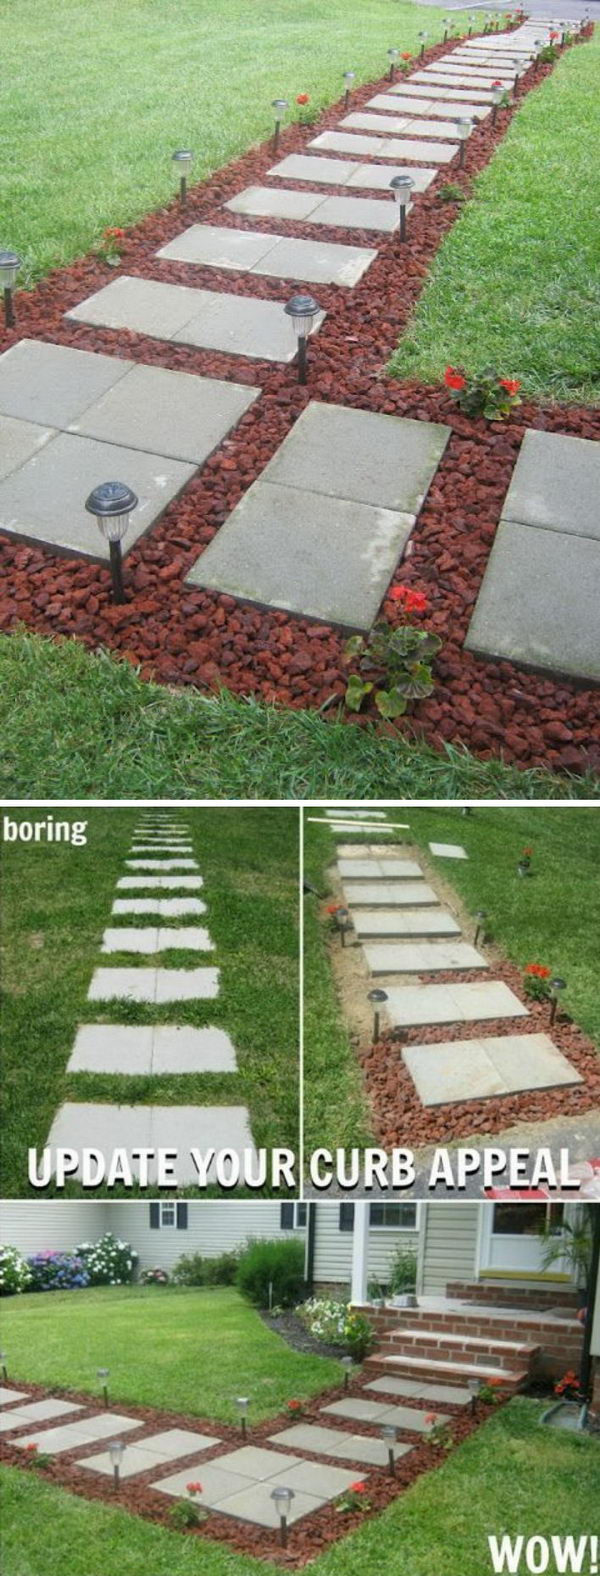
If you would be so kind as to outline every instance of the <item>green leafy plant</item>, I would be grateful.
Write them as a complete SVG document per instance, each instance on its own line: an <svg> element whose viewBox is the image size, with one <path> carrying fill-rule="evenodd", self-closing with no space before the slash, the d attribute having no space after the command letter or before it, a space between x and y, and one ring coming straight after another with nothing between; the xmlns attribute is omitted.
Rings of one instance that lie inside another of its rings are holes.
<svg viewBox="0 0 600 1576"><path fill-rule="evenodd" d="M367 1289L367 1297L370 1302L383 1302L385 1298L385 1289L375 1277L369 1279Z"/></svg>
<svg viewBox="0 0 600 1576"><path fill-rule="evenodd" d="M34 1443L30 1443L24 1447L23 1455L28 1464L35 1469L41 1471L48 1470L54 1460L53 1455L47 1452L40 1451L38 1446Z"/></svg>
<svg viewBox="0 0 600 1576"><path fill-rule="evenodd" d="M559 1231L549 1223L540 1233L542 1244L542 1267L545 1271L558 1261L566 1262L580 1285L587 1291L590 1274L592 1258L592 1219L591 1210L594 1206L580 1206L574 1221L563 1221Z"/></svg>
<svg viewBox="0 0 600 1576"><path fill-rule="evenodd" d="M366 1512L371 1508L371 1503L367 1496L366 1484L360 1480L351 1484L335 1503L335 1510L341 1514L347 1514L355 1511Z"/></svg>
<svg viewBox="0 0 600 1576"><path fill-rule="evenodd" d="M305 93L299 93L296 98L296 103L299 107L297 117L297 122L302 125L313 125L318 118L320 111L318 106L312 104L309 95Z"/></svg>
<svg viewBox="0 0 600 1576"><path fill-rule="evenodd" d="M227 1251L215 1257L207 1257L198 1253L182 1256L175 1265L172 1272L172 1279L175 1283L188 1286L207 1286L230 1285L235 1282L240 1257L239 1252Z"/></svg>
<svg viewBox="0 0 600 1576"><path fill-rule="evenodd" d="M464 203L466 200L466 194L458 184L453 182L447 182L438 189L437 195L438 199L444 202L449 202Z"/></svg>
<svg viewBox="0 0 600 1576"><path fill-rule="evenodd" d="M425 1418L427 1428L424 1438L434 1449L449 1451L454 1446L454 1439L448 1424L437 1419L436 1414L427 1414Z"/></svg>
<svg viewBox="0 0 600 1576"><path fill-rule="evenodd" d="M442 645L439 637L410 623L394 628L382 621L374 626L368 637L354 636L345 645L346 660L358 659L359 672L349 675L345 698L347 707L353 711L359 711L365 698L372 694L376 708L385 719L393 721L407 711L410 703L428 697L435 689L430 664ZM390 600L399 602L406 614L426 611L428 604L423 594L404 586L392 588L388 595ZM372 672L380 673L385 676L379 686L375 680L363 676Z"/></svg>
<svg viewBox="0 0 600 1576"><path fill-rule="evenodd" d="M167 1271L159 1267L147 1268L143 1270L140 1276L140 1284L147 1285L165 1286L169 1284L169 1275Z"/></svg>
<svg viewBox="0 0 600 1576"><path fill-rule="evenodd" d="M532 999L539 1001L547 999L551 994L550 984L551 970L548 966L531 962L524 967L522 981L524 993Z"/></svg>
<svg viewBox="0 0 600 1576"><path fill-rule="evenodd" d="M75 1253L84 1263L90 1285L111 1284L123 1284L132 1280L138 1257L137 1252L127 1243L115 1237L112 1232L108 1232L94 1244L84 1243L75 1249Z"/></svg>
<svg viewBox="0 0 600 1576"><path fill-rule="evenodd" d="M413 1291L416 1285L417 1275L417 1254L415 1250L399 1247L392 1262L389 1285L390 1293L396 1295L409 1291Z"/></svg>
<svg viewBox="0 0 600 1576"><path fill-rule="evenodd" d="M13 1245L5 1245L0 1248L0 1296L19 1294L29 1289L33 1279L32 1271L25 1257Z"/></svg>
<svg viewBox="0 0 600 1576"><path fill-rule="evenodd" d="M304 1284L304 1244L296 1239L284 1240L250 1239L240 1258L236 1276L236 1284L239 1291L253 1303L262 1308L268 1308L270 1298L284 1308L292 1306L299 1300Z"/></svg>
<svg viewBox="0 0 600 1576"><path fill-rule="evenodd" d="M499 1378L493 1378L488 1381L482 1382L479 1389L477 1399L489 1405L499 1405L503 1398L502 1391L503 1380Z"/></svg>
<svg viewBox="0 0 600 1576"><path fill-rule="evenodd" d="M547 43L539 52L537 58L538 62L546 64L554 62L558 57L558 49L551 43Z"/></svg>
<svg viewBox="0 0 600 1576"><path fill-rule="evenodd" d="M521 386L520 380L502 377L492 368L487 368L476 374L470 375L461 369L448 365L444 374L444 382L451 396L464 414L473 417L483 416L489 420L505 420L521 402L517 394Z"/></svg>
<svg viewBox="0 0 600 1576"><path fill-rule="evenodd" d="M349 1353L356 1362L361 1362L372 1347L374 1339L374 1328L367 1316L352 1308L347 1308L344 1328L344 1338Z"/></svg>
<svg viewBox="0 0 600 1576"><path fill-rule="evenodd" d="M201 1521L206 1519L206 1512L198 1508L191 1499L182 1498L176 1500L169 1510L169 1518L174 1527L180 1531L198 1525ZM190 1484L186 1486L190 1494L201 1491L201 1484Z"/></svg>
<svg viewBox="0 0 600 1576"><path fill-rule="evenodd" d="M102 239L95 247L95 255L102 261L112 267L119 267L121 260L121 254L119 250L119 244L125 236L125 231L117 227L108 227L104 230Z"/></svg>

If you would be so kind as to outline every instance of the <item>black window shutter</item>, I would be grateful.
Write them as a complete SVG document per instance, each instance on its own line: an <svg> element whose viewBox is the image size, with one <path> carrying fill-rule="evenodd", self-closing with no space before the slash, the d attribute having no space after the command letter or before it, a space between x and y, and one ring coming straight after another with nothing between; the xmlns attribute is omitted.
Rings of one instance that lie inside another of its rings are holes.
<svg viewBox="0 0 600 1576"><path fill-rule="evenodd" d="M353 1231L354 1223L354 1202L341 1202L339 1209L339 1230L349 1232Z"/></svg>
<svg viewBox="0 0 600 1576"><path fill-rule="evenodd" d="M188 1206L187 1201L178 1201L176 1207L176 1225L177 1229L187 1229L188 1225Z"/></svg>
<svg viewBox="0 0 600 1576"><path fill-rule="evenodd" d="M160 1207L159 1202L155 1201L150 1203L150 1228L154 1229L158 1229L160 1225Z"/></svg>
<svg viewBox="0 0 600 1576"><path fill-rule="evenodd" d="M282 1202L280 1206L280 1230L294 1230L294 1202Z"/></svg>

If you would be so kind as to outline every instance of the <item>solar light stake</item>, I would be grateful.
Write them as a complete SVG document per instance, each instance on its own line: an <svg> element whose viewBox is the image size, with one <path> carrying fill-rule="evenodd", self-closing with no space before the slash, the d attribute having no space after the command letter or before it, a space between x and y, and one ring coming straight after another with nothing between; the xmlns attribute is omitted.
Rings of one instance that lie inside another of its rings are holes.
<svg viewBox="0 0 600 1576"><path fill-rule="evenodd" d="M396 1468L394 1447L397 1437L397 1430L395 1426L390 1424L384 1424L381 1429L381 1435L387 1446L388 1460L388 1472L393 1478L396 1474Z"/></svg>
<svg viewBox="0 0 600 1576"><path fill-rule="evenodd" d="M411 192L414 186L414 180L410 175L402 174L394 177L389 184L399 211L399 237L401 242L406 241L407 229L407 211Z"/></svg>
<svg viewBox="0 0 600 1576"><path fill-rule="evenodd" d="M350 1379L354 1364L353 1359L351 1355L346 1355L341 1358L342 1365L344 1368L344 1391L348 1392Z"/></svg>
<svg viewBox="0 0 600 1576"><path fill-rule="evenodd" d="M340 934L341 944L342 948L345 947L345 939L346 933L351 929L351 921L349 912L346 908L340 907L335 911L335 920L336 926Z"/></svg>
<svg viewBox="0 0 600 1576"><path fill-rule="evenodd" d="M393 83L395 76L396 62L399 52L398 48L390 48L387 52L390 63L388 71L388 80Z"/></svg>
<svg viewBox="0 0 600 1576"><path fill-rule="evenodd" d="M444 43L448 40L449 19L445 17L442 20L444 28L443 41Z"/></svg>
<svg viewBox="0 0 600 1576"><path fill-rule="evenodd" d="M374 988L368 994L368 1000L374 1005L373 1034L373 1039L374 1043L378 1041L380 1029L380 1013L379 1008L381 1004L388 1000L387 992L381 988Z"/></svg>
<svg viewBox="0 0 600 1576"><path fill-rule="evenodd" d="M307 341L313 326L314 320L320 309L318 304L312 296L299 294L292 297L284 308L285 313L290 317L296 334L298 346L298 380L300 384L305 385L307 381Z"/></svg>
<svg viewBox="0 0 600 1576"><path fill-rule="evenodd" d="M238 1397L236 1400L236 1404L240 1412L241 1422L241 1431L243 1439L246 1439L247 1435L247 1413L249 1402L249 1398L245 1397Z"/></svg>
<svg viewBox="0 0 600 1576"><path fill-rule="evenodd" d="M553 977L550 981L550 988L552 993L550 1015L550 1024L554 1024L561 992L566 988L566 981L559 977Z"/></svg>
<svg viewBox="0 0 600 1576"><path fill-rule="evenodd" d="M3 1380L6 1382L8 1377L7 1366L7 1355L3 1350L0 1354L0 1360L2 1376Z"/></svg>
<svg viewBox="0 0 600 1576"><path fill-rule="evenodd" d="M348 110L352 88L355 78L355 71L348 71L344 73L345 92L344 97L344 108Z"/></svg>
<svg viewBox="0 0 600 1576"><path fill-rule="evenodd" d="M282 99L275 99L272 103L272 107L275 113L275 127L273 139L273 152L277 152L279 145L282 121L289 106L289 101Z"/></svg>
<svg viewBox="0 0 600 1576"><path fill-rule="evenodd" d="M424 56L426 40L428 36L427 32L419 32L418 37L421 42L420 49L420 59L422 60Z"/></svg>
<svg viewBox="0 0 600 1576"><path fill-rule="evenodd" d="M282 1486L273 1488L270 1496L274 1503L280 1518L280 1542L283 1548L287 1546L288 1517L292 1501L295 1496L294 1490L286 1487Z"/></svg>
<svg viewBox="0 0 600 1576"><path fill-rule="evenodd" d="M103 1400L105 1407L108 1406L108 1386L107 1382L109 1374L109 1370L106 1368L97 1368L97 1377L101 1382Z"/></svg>
<svg viewBox="0 0 600 1576"><path fill-rule="evenodd" d="M474 1377L468 1379L467 1383L471 1396L470 1410L473 1416L476 1412L478 1399L481 1386L480 1378Z"/></svg>
<svg viewBox="0 0 600 1576"><path fill-rule="evenodd" d="M477 911L475 916L476 920L476 927L474 937L474 945L477 946L480 935L483 937L485 924L487 917L487 911L483 910Z"/></svg>
<svg viewBox="0 0 600 1576"><path fill-rule="evenodd" d="M187 149L181 149L175 151L172 156L172 160L179 175L179 183L180 202L183 207L187 199L187 178L191 170L193 159L193 154L191 150Z"/></svg>
<svg viewBox="0 0 600 1576"><path fill-rule="evenodd" d="M492 126L496 125L498 109L502 102L504 94L504 89L499 87L492 89Z"/></svg>
<svg viewBox="0 0 600 1576"><path fill-rule="evenodd" d="M139 501L136 495L126 484L112 481L100 485L93 490L86 501L85 510L95 516L100 532L109 543L110 564L113 595L113 601L117 604L122 604L126 601L123 583L121 542L128 530L130 513L135 509Z"/></svg>
<svg viewBox="0 0 600 1576"><path fill-rule="evenodd" d="M122 1461L125 1448L124 1442L117 1440L109 1442L108 1449L111 1464L113 1468L113 1485L115 1490L118 1490L120 1483L120 1466Z"/></svg>
<svg viewBox="0 0 600 1576"><path fill-rule="evenodd" d="M462 118L456 119L456 133L460 140L459 167L463 169L465 160L466 143L474 125L470 119Z"/></svg>
<svg viewBox="0 0 600 1576"><path fill-rule="evenodd" d="M0 285L3 292L5 327L10 328L15 326L16 321L13 302L13 290L21 263L21 259L16 252L9 250L2 250L0 254Z"/></svg>

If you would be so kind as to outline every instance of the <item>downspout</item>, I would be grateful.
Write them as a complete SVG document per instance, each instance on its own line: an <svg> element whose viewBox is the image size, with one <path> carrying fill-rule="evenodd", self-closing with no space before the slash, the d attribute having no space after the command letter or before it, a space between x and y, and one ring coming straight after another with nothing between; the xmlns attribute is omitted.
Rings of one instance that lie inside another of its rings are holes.
<svg viewBox="0 0 600 1576"><path fill-rule="evenodd" d="M587 1306L583 1337L580 1376L580 1393L583 1400L588 1401L591 1388L592 1368L591 1343L595 1312L595 1304L599 1288L600 1250L600 1207L592 1205L592 1249L588 1287Z"/></svg>
<svg viewBox="0 0 600 1576"><path fill-rule="evenodd" d="M315 1202L309 1202L307 1206L307 1219L305 1253L305 1267L304 1276L307 1290L312 1293L314 1281L314 1270L316 1239L316 1210L317 1206Z"/></svg>

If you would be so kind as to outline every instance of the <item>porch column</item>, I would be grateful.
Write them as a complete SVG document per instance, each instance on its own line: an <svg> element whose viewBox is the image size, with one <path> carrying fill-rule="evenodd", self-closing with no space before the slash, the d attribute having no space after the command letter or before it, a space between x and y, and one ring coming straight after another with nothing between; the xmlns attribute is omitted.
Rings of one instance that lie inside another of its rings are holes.
<svg viewBox="0 0 600 1576"><path fill-rule="evenodd" d="M352 1258L351 1301L352 1305L363 1305L367 1299L369 1232L369 1212L370 1206L368 1200L355 1201L354 1211Z"/></svg>

